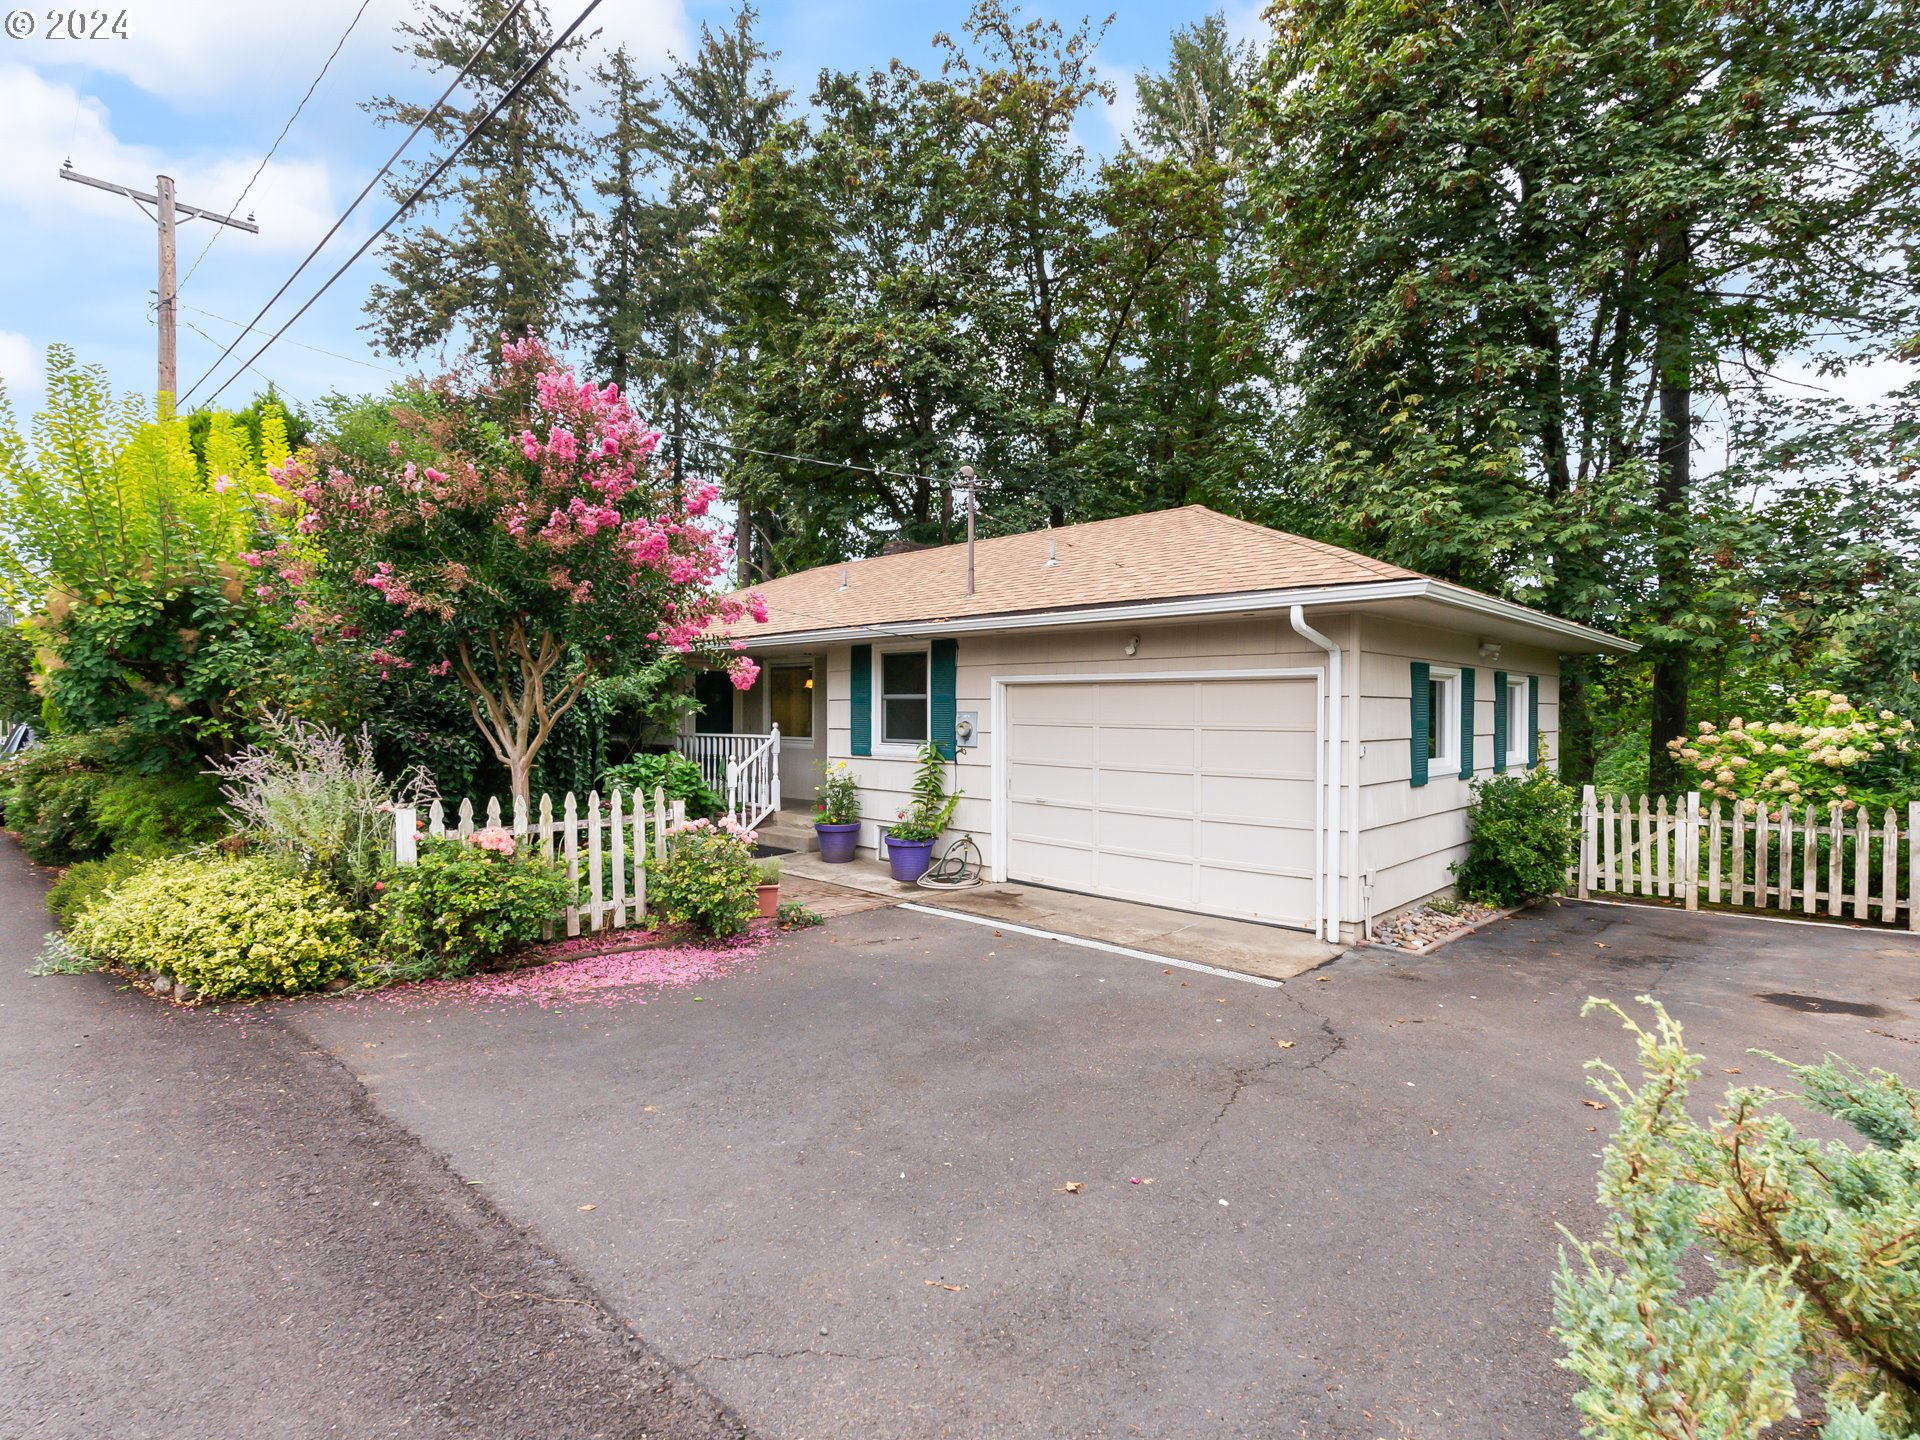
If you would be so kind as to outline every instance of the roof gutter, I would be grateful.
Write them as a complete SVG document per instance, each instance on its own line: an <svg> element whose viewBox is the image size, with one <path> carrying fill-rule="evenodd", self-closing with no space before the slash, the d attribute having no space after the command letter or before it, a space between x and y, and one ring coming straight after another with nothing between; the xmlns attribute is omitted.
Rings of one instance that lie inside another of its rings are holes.
<svg viewBox="0 0 1920 1440"><path fill-rule="evenodd" d="M768 636L756 642L751 630L740 637L760 646L797 646L873 638L883 639L1048 628L1069 625L1202 617L1225 614L1292 610L1302 606L1344 606L1394 600L1428 600L1486 618L1529 627L1617 654L1635 654L1641 646L1590 627L1443 581L1416 576L1409 579L1213 595L1130 603L879 624L823 627Z"/></svg>

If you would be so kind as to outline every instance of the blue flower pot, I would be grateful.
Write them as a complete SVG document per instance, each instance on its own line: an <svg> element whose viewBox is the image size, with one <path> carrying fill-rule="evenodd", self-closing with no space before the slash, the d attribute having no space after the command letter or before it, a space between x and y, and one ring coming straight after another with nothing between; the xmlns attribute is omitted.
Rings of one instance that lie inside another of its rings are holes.
<svg viewBox="0 0 1920 1440"><path fill-rule="evenodd" d="M860 826L858 821L846 823L815 823L821 861L828 863L850 863L855 857Z"/></svg>
<svg viewBox="0 0 1920 1440"><path fill-rule="evenodd" d="M891 877L898 883L915 883L930 867L930 853L935 842L902 840L889 836L887 840L887 853Z"/></svg>

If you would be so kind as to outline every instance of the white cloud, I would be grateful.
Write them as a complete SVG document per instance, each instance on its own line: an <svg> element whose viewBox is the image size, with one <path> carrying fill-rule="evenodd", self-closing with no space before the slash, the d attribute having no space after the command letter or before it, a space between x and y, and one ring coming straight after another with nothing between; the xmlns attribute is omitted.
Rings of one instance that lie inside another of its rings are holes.
<svg viewBox="0 0 1920 1440"><path fill-rule="evenodd" d="M22 396L36 394L44 387L41 351L26 335L11 331L0 330L0 384L4 384L9 396L17 400ZM16 415L21 409L16 403Z"/></svg>
<svg viewBox="0 0 1920 1440"><path fill-rule="evenodd" d="M1850 406L1867 405L1882 400L1892 392L1920 377L1920 366L1888 358L1852 365L1840 376L1823 374L1811 365L1797 360L1784 360L1774 368L1775 379L1768 381L1768 388L1784 398L1801 399L1826 395Z"/></svg>
<svg viewBox="0 0 1920 1440"><path fill-rule="evenodd" d="M289 112L354 16L358 0L334 0L330 3L262 3L258 0L147 0L127 9L130 36L73 42L40 38L15 43L31 49L33 63L50 68L78 69L121 76L141 89L188 109L214 109L258 102L261 86L286 93ZM334 64L333 76L382 67L383 57L390 57L394 26L411 11L405 0L374 0Z"/></svg>
<svg viewBox="0 0 1920 1440"><path fill-rule="evenodd" d="M358 0L261 4L260 0L148 0L129 11L131 38L78 42L36 42L33 64L117 75L185 110L256 108L262 83L285 95L288 114L353 17ZM406 84L411 60L395 51L398 25L416 13L409 0L373 0L333 64L325 89L341 81L354 99L393 87L408 92L433 88ZM686 54L690 30L683 0L606 0L582 28L589 33L599 27L605 48L624 43L644 71L661 65L670 50ZM556 32L570 23L586 0L549 0L548 17Z"/></svg>
<svg viewBox="0 0 1920 1440"><path fill-rule="evenodd" d="M57 171L69 157L79 172L151 192L155 176L163 171L174 176L181 201L218 212L225 211L245 187L259 157L246 155L165 156L149 147L124 143L115 135L107 108L97 100L23 66L0 63L0 92L9 96L10 124L7 144L0 148L0 184L16 206L39 226L52 229L92 226L109 219L145 224L129 199L62 180ZM305 252L336 215L327 168L317 160L275 160L267 165L241 205L242 214L253 210L262 229L259 236L228 236L261 253ZM195 220L180 230L183 271L204 244L209 222Z"/></svg>

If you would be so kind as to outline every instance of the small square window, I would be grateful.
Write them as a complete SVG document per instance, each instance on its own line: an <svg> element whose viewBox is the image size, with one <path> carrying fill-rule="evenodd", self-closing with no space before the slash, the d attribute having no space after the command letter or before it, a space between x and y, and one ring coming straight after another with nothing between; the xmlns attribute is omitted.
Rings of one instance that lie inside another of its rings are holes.
<svg viewBox="0 0 1920 1440"><path fill-rule="evenodd" d="M929 699L929 659L926 651L883 652L880 658L880 678L881 740L884 744L917 746L926 743L930 734Z"/></svg>

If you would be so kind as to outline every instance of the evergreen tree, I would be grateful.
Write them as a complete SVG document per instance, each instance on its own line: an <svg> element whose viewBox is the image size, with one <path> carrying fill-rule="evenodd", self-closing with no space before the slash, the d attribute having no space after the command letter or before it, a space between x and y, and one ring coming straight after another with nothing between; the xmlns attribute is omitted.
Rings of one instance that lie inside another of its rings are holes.
<svg viewBox="0 0 1920 1440"><path fill-rule="evenodd" d="M1725 536L1702 523L1695 459L1705 405L1769 406L1763 372L1791 353L1824 352L1837 367L1913 333L1911 275L1887 257L1910 253L1917 227L1916 147L1907 113L1916 91L1916 31L1910 0L1702 7L1671 0L1645 5L1538 0L1500 10L1433 0L1410 6L1367 0L1284 0L1274 11L1276 42L1249 103L1265 149L1254 193L1271 216L1272 296L1287 331L1303 475L1365 549L1582 618L1624 623L1650 647L1650 777L1656 788L1675 788L1665 742L1686 729L1690 657L1719 643L1726 627L1705 572ZM1583 669L1574 669L1563 696L1564 767L1577 779L1592 765Z"/></svg>
<svg viewBox="0 0 1920 1440"><path fill-rule="evenodd" d="M585 41L576 36L486 126L397 231L386 248L389 283L374 286L367 307L380 346L395 356L414 356L459 335L468 347L489 351L502 335L542 334L560 322L577 269L572 246L580 213L575 193L583 158L564 60ZM540 0L529 0L475 64L467 83L473 100L465 110L452 105L433 114L426 127L443 155L544 51L554 33ZM507 12L507 0L417 0L416 17L401 26L402 51L433 73L458 71ZM411 127L427 114L426 107L388 95L366 104L384 125ZM437 156L398 166L388 190L400 200L439 162Z"/></svg>

